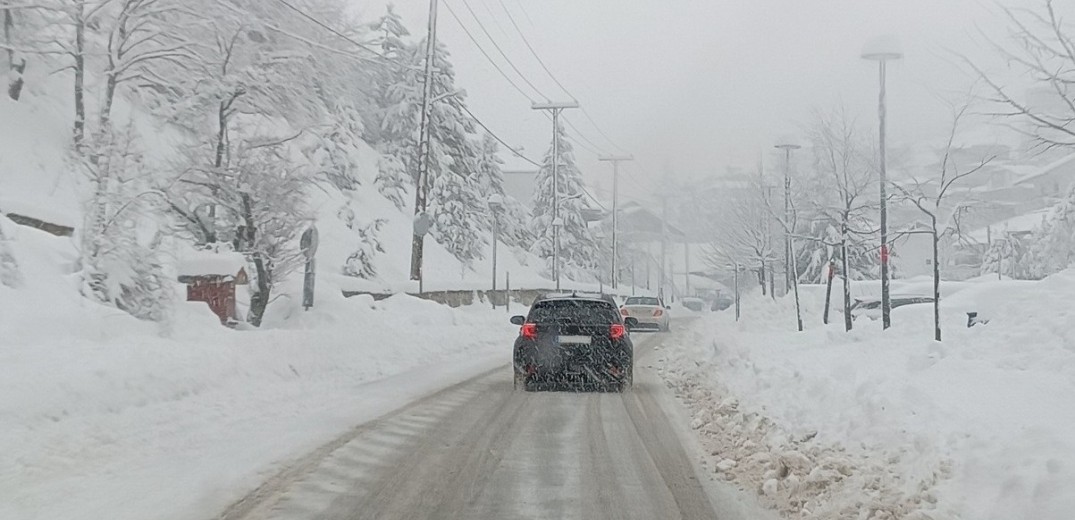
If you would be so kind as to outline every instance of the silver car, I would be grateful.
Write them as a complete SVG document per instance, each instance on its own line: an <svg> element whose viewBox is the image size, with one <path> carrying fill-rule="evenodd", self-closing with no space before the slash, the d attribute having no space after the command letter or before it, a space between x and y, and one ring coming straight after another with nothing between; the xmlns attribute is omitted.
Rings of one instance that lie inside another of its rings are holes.
<svg viewBox="0 0 1075 520"><path fill-rule="evenodd" d="M662 331L669 331L671 318L670 313L670 307L666 306L660 298L645 296L633 296L627 298L620 308L621 315L625 318L631 317L636 319L638 323L637 328L650 328Z"/></svg>

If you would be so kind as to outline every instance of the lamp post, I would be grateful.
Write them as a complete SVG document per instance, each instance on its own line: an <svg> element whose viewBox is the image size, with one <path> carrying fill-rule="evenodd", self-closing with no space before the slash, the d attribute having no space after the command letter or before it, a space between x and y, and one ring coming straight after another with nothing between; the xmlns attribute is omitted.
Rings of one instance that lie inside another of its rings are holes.
<svg viewBox="0 0 1075 520"><path fill-rule="evenodd" d="M889 258L887 222L886 119L886 84L887 62L902 58L902 52L898 41L894 36L886 35L872 40L865 46L861 58L878 62L879 80L880 85L878 109L879 119L879 170L880 192L880 241L882 312L882 319L883 329L891 327L891 307L889 285Z"/></svg>
<svg viewBox="0 0 1075 520"><path fill-rule="evenodd" d="M489 197L488 204L492 218L493 230L492 257L492 291L490 294L490 300L494 309L496 308L494 297L496 291L497 281L497 254L499 238L499 215L504 206L503 197L499 194L495 193Z"/></svg>
<svg viewBox="0 0 1075 520"><path fill-rule="evenodd" d="M784 199L785 221L784 225L785 243L785 260L786 282L794 292L796 311L797 327L799 332L803 332L803 324L801 312L797 279L797 259L793 249L792 238L793 228L790 191L791 189L790 172L791 152L802 147L791 143L786 138L783 143L774 146L785 151L784 183ZM786 292L788 288L786 284Z"/></svg>

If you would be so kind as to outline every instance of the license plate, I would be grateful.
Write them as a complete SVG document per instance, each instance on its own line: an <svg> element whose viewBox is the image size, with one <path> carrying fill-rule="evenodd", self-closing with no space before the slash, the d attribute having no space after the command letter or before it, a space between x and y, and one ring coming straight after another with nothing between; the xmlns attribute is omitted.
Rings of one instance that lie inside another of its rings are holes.
<svg viewBox="0 0 1075 520"><path fill-rule="evenodd" d="M591 345L591 336L559 336L559 343L563 345Z"/></svg>

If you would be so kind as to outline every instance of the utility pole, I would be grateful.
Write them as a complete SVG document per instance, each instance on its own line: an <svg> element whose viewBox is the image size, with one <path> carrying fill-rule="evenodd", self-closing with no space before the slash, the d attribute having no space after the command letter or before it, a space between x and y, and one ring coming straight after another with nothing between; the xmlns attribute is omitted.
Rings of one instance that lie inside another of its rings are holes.
<svg viewBox="0 0 1075 520"><path fill-rule="evenodd" d="M557 292L561 290L560 241L560 229L563 223L559 215L559 186L558 171L560 159L559 154L559 116L564 109L580 107L577 101L568 102L549 102L532 104L532 109L551 111L553 126L552 159L553 209L553 219L552 224L554 229L553 246L553 273ZM437 0L431 0L434 4Z"/></svg>
<svg viewBox="0 0 1075 520"><path fill-rule="evenodd" d="M668 297L664 294L667 263L667 197L665 194L661 194L661 238L660 261L660 265L658 283L658 293L663 298Z"/></svg>
<svg viewBox="0 0 1075 520"><path fill-rule="evenodd" d="M633 155L604 155L599 157L599 161L612 162L613 166L613 198L612 221L612 265L611 263L612 275L611 282L613 291L618 288L618 188L619 166L620 162L627 161L633 161Z"/></svg>
<svg viewBox="0 0 1075 520"><path fill-rule="evenodd" d="M436 49L436 29L438 0L430 0L429 17L427 35L427 43L424 70L424 82L420 126L420 135L418 153L418 176L415 194L415 204L414 213L416 222L427 211L429 178L428 180L430 140L430 123L433 89L433 68ZM412 237L412 246L410 272L410 280L418 280L421 293L424 280L423 274L424 234L415 232Z"/></svg>

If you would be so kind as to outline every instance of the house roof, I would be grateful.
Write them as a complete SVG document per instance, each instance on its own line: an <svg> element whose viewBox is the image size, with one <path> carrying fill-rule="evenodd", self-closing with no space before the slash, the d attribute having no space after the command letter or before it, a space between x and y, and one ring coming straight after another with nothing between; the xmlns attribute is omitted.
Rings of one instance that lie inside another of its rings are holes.
<svg viewBox="0 0 1075 520"><path fill-rule="evenodd" d="M1014 217L973 231L966 236L971 242L987 243L991 237L997 237L1004 233L1019 234L1028 233L1033 231L1040 227L1045 218L1052 212L1052 208L1045 208Z"/></svg>
<svg viewBox="0 0 1075 520"><path fill-rule="evenodd" d="M1014 183L1016 185L1032 182L1051 173L1058 168L1062 167L1071 163L1075 162L1075 154L1070 154L1049 164L1035 170L1017 179Z"/></svg>
<svg viewBox="0 0 1075 520"><path fill-rule="evenodd" d="M235 277L247 267L245 256L235 252L219 253L208 251L190 251L183 255L178 262L177 273L180 278L217 276L222 277Z"/></svg>
<svg viewBox="0 0 1075 520"><path fill-rule="evenodd" d="M665 222L662 226L662 220L660 216L637 202L628 202L620 209L619 224L620 229L625 235L642 240L658 240L665 236L675 239L681 239L685 237L685 233L679 229Z"/></svg>

